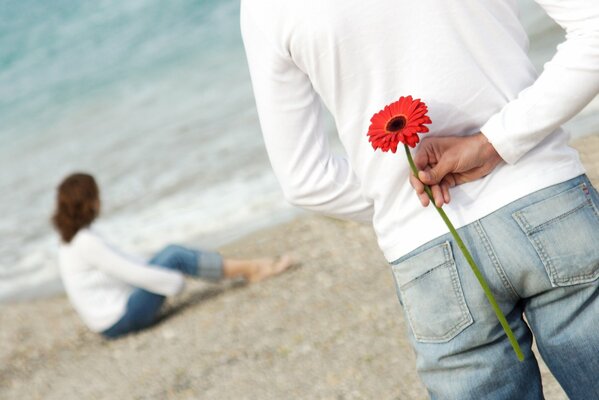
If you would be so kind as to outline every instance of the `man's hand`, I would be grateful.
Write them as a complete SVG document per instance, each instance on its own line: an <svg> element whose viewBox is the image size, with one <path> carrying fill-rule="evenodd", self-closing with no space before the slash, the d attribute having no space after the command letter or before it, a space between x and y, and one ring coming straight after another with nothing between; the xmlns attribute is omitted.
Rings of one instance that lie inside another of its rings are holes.
<svg viewBox="0 0 599 400"><path fill-rule="evenodd" d="M464 137L453 136L441 137L429 137L424 139L418 147L414 159L416 165L419 171L418 181L414 175L410 175L410 183L416 191L423 206L428 206L430 202L425 192L423 183L431 187L435 204L439 207L450 202L449 188L461 184L479 179L490 173L499 163L503 161L492 145L481 132L473 135Z"/></svg>

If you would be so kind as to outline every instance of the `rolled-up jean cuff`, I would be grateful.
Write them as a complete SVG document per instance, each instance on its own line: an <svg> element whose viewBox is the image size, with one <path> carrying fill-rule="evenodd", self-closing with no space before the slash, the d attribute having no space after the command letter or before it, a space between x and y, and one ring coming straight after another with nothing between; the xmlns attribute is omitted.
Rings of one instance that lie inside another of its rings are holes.
<svg viewBox="0 0 599 400"><path fill-rule="evenodd" d="M217 281L223 279L223 260L222 256L218 253L214 252L201 252L199 256L198 263L198 277L208 280Z"/></svg>

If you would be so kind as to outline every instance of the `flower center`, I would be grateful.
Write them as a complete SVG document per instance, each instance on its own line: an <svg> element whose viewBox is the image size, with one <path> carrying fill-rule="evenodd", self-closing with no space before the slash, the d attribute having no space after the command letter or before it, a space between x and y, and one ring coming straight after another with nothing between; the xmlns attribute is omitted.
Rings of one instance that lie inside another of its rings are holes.
<svg viewBox="0 0 599 400"><path fill-rule="evenodd" d="M406 121L407 123L406 117L402 115L394 117L387 123L386 127L386 131L391 132L397 132L404 128L406 125Z"/></svg>

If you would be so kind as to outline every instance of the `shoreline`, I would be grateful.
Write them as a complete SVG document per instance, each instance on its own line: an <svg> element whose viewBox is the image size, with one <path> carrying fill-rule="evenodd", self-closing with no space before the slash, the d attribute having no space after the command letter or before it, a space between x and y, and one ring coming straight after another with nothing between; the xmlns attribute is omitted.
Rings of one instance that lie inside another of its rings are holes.
<svg viewBox="0 0 599 400"><path fill-rule="evenodd" d="M304 215L289 221L261 229L220 247L222 254L229 257L261 257L291 252L301 264L285 274L254 285L231 282L215 284L189 280L186 291L168 300L164 320L148 330L114 341L106 341L86 329L64 295L20 303L0 304L0 339L4 344L0 349L0 399L103 399L122 398L223 399L340 398L423 399L427 397L415 371L415 359L405 334L407 328L396 295L391 273L370 227L323 217ZM599 187L599 135L591 135L574 141L591 181ZM542 364L545 395L548 400L563 400L565 395Z"/></svg>
<svg viewBox="0 0 599 400"><path fill-rule="evenodd" d="M187 245L191 247L199 247L209 249L217 249L225 247L257 232L290 222L298 218L309 216L309 213L291 206L281 208L270 220L261 219L251 222L238 229L220 231L213 235L208 236L204 234L190 236L181 242L182 245ZM0 297L0 306L4 304L15 304L64 295L64 291L58 273L52 281L48 281L44 287L21 285L20 293L6 289ZM587 174L595 186L599 188L599 134L589 134L573 137L570 143L579 151L583 163L587 168Z"/></svg>

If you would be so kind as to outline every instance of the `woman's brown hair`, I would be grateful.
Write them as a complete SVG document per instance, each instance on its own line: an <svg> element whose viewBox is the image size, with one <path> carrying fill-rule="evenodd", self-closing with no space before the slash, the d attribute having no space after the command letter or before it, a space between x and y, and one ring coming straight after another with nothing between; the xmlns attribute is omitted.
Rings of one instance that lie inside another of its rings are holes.
<svg viewBox="0 0 599 400"><path fill-rule="evenodd" d="M62 239L65 243L69 243L80 229L90 225L93 220L97 217L99 201L99 190L95 180L91 175L83 173L74 173L64 179L57 189L57 194L56 209L52 219L53 224L59 233Z"/></svg>

